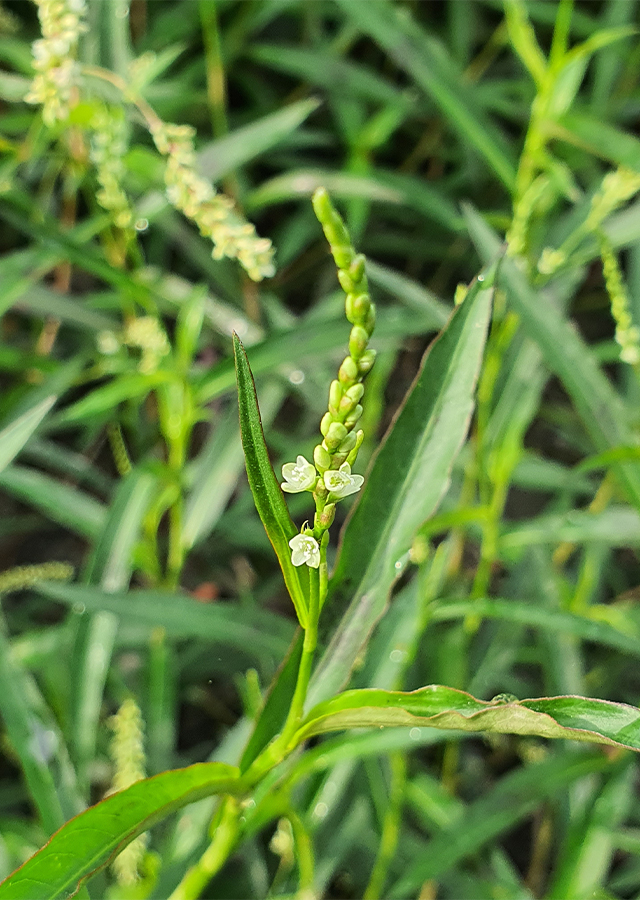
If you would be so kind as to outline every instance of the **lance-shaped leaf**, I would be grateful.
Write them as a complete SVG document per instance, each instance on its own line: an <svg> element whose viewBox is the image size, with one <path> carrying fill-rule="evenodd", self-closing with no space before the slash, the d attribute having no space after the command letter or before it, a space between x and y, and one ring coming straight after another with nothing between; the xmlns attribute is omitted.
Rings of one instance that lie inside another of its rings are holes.
<svg viewBox="0 0 640 900"><path fill-rule="evenodd" d="M575 696L565 696L517 701L504 695L491 701L480 701L463 691L437 685L431 685L409 693L370 689L348 691L317 705L308 715L296 735L299 741L324 732L349 728L398 726L442 728L468 732L510 733L551 738L561 738L593 743L602 743L640 750L640 709L624 704Z"/></svg>
<svg viewBox="0 0 640 900"><path fill-rule="evenodd" d="M0 885L0 900L52 900L69 896L84 881L109 864L126 845L156 823L187 804L215 794L238 792L241 783L236 768L222 763L198 763L184 769L171 771L137 782L127 789L114 794L75 817L54 834L48 843Z"/></svg>
<svg viewBox="0 0 640 900"><path fill-rule="evenodd" d="M482 358L491 308L493 269L480 275L440 336L427 351L420 370L369 471L360 498L346 529L327 604L333 613L345 598L351 602L314 676L311 691L312 702L332 695L344 684L373 627L385 610L392 587L403 570L416 531L435 511L449 484L451 469L466 436L474 404L474 393Z"/></svg>
<svg viewBox="0 0 640 900"><path fill-rule="evenodd" d="M298 619L303 627L307 626L308 612L309 578L306 565L298 569L292 565L289 542L298 532L291 518L281 490L270 461L264 437L254 381L245 350L237 335L234 332L233 341L237 383L241 435L248 479L257 510L280 563L286 585L295 608Z"/></svg>

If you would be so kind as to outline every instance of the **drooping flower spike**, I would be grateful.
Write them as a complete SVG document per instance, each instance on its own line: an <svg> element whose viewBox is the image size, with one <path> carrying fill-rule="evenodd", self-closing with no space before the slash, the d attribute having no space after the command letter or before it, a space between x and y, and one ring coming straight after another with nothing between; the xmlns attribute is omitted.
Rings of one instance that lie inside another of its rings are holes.
<svg viewBox="0 0 640 900"><path fill-rule="evenodd" d="M313 489L318 476L314 465L309 463L304 456L298 455L296 463L287 463L282 466L282 474L285 481L281 486L283 491L290 493L297 493Z"/></svg>

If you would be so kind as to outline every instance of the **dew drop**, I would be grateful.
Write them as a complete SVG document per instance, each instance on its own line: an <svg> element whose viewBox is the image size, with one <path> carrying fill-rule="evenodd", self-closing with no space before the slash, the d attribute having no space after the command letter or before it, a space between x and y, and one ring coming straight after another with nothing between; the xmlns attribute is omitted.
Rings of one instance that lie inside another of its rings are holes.
<svg viewBox="0 0 640 900"><path fill-rule="evenodd" d="M143 232L147 230L149 226L149 221L145 218L140 218L135 221L134 227L137 232Z"/></svg>
<svg viewBox="0 0 640 900"><path fill-rule="evenodd" d="M313 814L315 818L320 819L324 819L328 812L328 808L327 804L323 802L318 802L315 807Z"/></svg>
<svg viewBox="0 0 640 900"><path fill-rule="evenodd" d="M421 729L418 727L412 727L409 732L409 736L411 740L416 741L420 739L421 733Z"/></svg>
<svg viewBox="0 0 640 900"><path fill-rule="evenodd" d="M80 602L75 602L72 607L73 612L79 615L83 615L86 611L86 607L84 603Z"/></svg>
<svg viewBox="0 0 640 900"><path fill-rule="evenodd" d="M481 274L477 277L478 282L482 282L485 280L485 276Z"/></svg>
<svg viewBox="0 0 640 900"><path fill-rule="evenodd" d="M289 381L294 385L299 385L303 383L305 379L305 373L299 369L294 369L289 375Z"/></svg>

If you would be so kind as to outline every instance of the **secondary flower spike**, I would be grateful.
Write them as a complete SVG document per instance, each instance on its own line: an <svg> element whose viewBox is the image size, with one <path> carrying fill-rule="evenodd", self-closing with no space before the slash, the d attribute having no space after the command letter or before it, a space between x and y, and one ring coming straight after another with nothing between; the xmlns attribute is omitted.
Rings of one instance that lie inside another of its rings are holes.
<svg viewBox="0 0 640 900"><path fill-rule="evenodd" d="M359 491L364 481L364 477L360 475L352 475L349 463L345 462L340 466L339 470L329 470L325 472L323 478L325 486L330 493L330 499L341 499Z"/></svg>
<svg viewBox="0 0 640 900"><path fill-rule="evenodd" d="M292 552L292 562L294 566L298 566L306 564L312 568L318 568L320 564L320 550L318 542L310 535L302 534L297 534L289 542Z"/></svg>
<svg viewBox="0 0 640 900"><path fill-rule="evenodd" d="M281 486L284 492L296 493L312 489L315 485L317 477L317 473L315 467L307 461L304 456L298 455L296 463L287 463L282 466L282 474L285 481Z"/></svg>

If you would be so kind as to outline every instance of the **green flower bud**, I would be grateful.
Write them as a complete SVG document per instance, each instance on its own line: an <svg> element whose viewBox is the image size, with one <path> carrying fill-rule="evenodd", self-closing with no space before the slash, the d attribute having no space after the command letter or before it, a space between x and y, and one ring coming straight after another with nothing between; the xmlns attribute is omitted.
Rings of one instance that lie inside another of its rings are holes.
<svg viewBox="0 0 640 900"><path fill-rule="evenodd" d="M351 431L346 437L340 445L337 452L347 454L353 449L354 449L357 443L357 436L360 432L356 433L356 432ZM333 462L335 465L335 457Z"/></svg>
<svg viewBox="0 0 640 900"><path fill-rule="evenodd" d="M320 430L324 437L326 437L330 427L334 422L333 416L328 411L323 417L320 423Z"/></svg>
<svg viewBox="0 0 640 900"><path fill-rule="evenodd" d="M331 453L336 450L348 434L348 427L339 422L331 422L331 424L327 432L324 436L324 443ZM360 415L363 408L360 405ZM359 417L359 416L354 420L357 421Z"/></svg>
<svg viewBox="0 0 640 900"><path fill-rule="evenodd" d="M364 438L364 432L361 428L355 433L356 441L355 447L349 452L346 460L352 467L355 462L360 448L363 442Z"/></svg>
<svg viewBox="0 0 640 900"><path fill-rule="evenodd" d="M355 407L344 420L344 427L349 430L353 428L358 421L362 414L363 408L361 404L357 404Z"/></svg>
<svg viewBox="0 0 640 900"><path fill-rule="evenodd" d="M333 413L337 415L344 392L342 386L339 381L335 380L330 384L329 399L329 410Z"/></svg>
<svg viewBox="0 0 640 900"><path fill-rule="evenodd" d="M321 473L331 468L332 464L332 455L320 444L314 448L314 462L317 469Z"/></svg>
<svg viewBox="0 0 640 900"><path fill-rule="evenodd" d="M329 503L324 508L320 514L316 513L314 525L318 528L324 530L328 529L332 524L335 517L335 511L336 507L335 503Z"/></svg>
<svg viewBox="0 0 640 900"><path fill-rule="evenodd" d="M352 385L357 379L359 375L358 365L352 357L348 356L343 361L340 367L338 375L340 382L347 387Z"/></svg>
<svg viewBox="0 0 640 900"><path fill-rule="evenodd" d="M341 286L346 295L353 291L355 287L354 282L350 276L346 271L339 269L337 273L338 279Z"/></svg>
<svg viewBox="0 0 640 900"><path fill-rule="evenodd" d="M365 352L368 344L369 336L368 332L361 325L355 325L351 331L349 342L349 351L351 356L357 361Z"/></svg>
<svg viewBox="0 0 640 900"><path fill-rule="evenodd" d="M363 375L367 374L371 369L375 361L376 351L372 349L368 349L362 355L358 361L358 369L360 374Z"/></svg>
<svg viewBox="0 0 640 900"><path fill-rule="evenodd" d="M355 283L362 281L365 271L365 256L362 254L357 254L350 265L348 274Z"/></svg>
<svg viewBox="0 0 640 900"><path fill-rule="evenodd" d="M353 404L359 403L364 394L365 389L363 383L358 383L349 388L345 393L345 397L348 397Z"/></svg>
<svg viewBox="0 0 640 900"><path fill-rule="evenodd" d="M365 316L364 326L370 336L372 334L375 327L376 320L376 316L375 305L369 301L369 306Z"/></svg>

